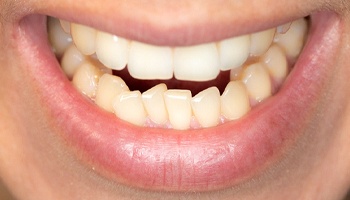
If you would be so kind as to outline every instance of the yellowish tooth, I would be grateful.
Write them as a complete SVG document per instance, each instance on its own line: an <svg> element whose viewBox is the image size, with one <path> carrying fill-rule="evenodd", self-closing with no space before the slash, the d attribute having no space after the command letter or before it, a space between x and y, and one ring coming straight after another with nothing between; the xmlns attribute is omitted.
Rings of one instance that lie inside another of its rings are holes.
<svg viewBox="0 0 350 200"><path fill-rule="evenodd" d="M163 95L166 90L167 92L167 86L164 84L159 84L148 90L142 94L143 103L146 110L150 119L155 123L160 125L165 124L168 120L168 115L165 104Z"/></svg>
<svg viewBox="0 0 350 200"><path fill-rule="evenodd" d="M72 41L71 35L67 34L62 28L58 19L50 18L48 18L48 32L49 40L51 44L56 55L56 56L61 57L62 55L69 46L71 45Z"/></svg>
<svg viewBox="0 0 350 200"><path fill-rule="evenodd" d="M272 28L267 30L251 34L251 39L250 54L254 56L259 56L263 54L268 50L271 45L273 41L276 30L276 28Z"/></svg>
<svg viewBox="0 0 350 200"><path fill-rule="evenodd" d="M192 102L192 107L193 113L197 120L203 128L204 127L210 127L215 126L219 124L220 114L220 93L217 87L211 87L199 93L194 97L192 99L191 104Z"/></svg>
<svg viewBox="0 0 350 200"><path fill-rule="evenodd" d="M256 63L251 65L244 69L242 76L242 80L243 82L246 86L249 96L253 99L258 102L260 102L269 97L272 95L272 86L269 74L267 70L265 68L264 64L260 63Z"/></svg>
<svg viewBox="0 0 350 200"><path fill-rule="evenodd" d="M135 125L142 126L145 124L147 115L143 105L140 91L125 91L120 94L114 99L113 104L114 111L117 117L119 117L119 118Z"/></svg>
<svg viewBox="0 0 350 200"><path fill-rule="evenodd" d="M112 112L114 112L113 106L113 102L114 98L120 94L125 91L129 91L128 87L123 80L119 77L108 74L103 74L99 80L97 92L95 101L97 105L98 105L107 111Z"/></svg>
<svg viewBox="0 0 350 200"><path fill-rule="evenodd" d="M78 24L71 23L71 33L73 40L79 51L85 55L91 55L95 53L95 40L97 31L94 29L87 26L82 25Z"/></svg>
<svg viewBox="0 0 350 200"><path fill-rule="evenodd" d="M241 78L241 74L242 76L243 68L241 67L240 67L230 70L230 81L234 81L242 79Z"/></svg>
<svg viewBox="0 0 350 200"><path fill-rule="evenodd" d="M191 105L191 91L187 90L167 90L164 94L164 98L166 107L169 115L169 120L174 129L183 130L190 128L192 114Z"/></svg>
<svg viewBox="0 0 350 200"><path fill-rule="evenodd" d="M123 38L107 33L99 31L97 32L96 41L96 54L101 63L103 63L106 67L117 70L120 70L124 69L127 64L128 60L129 50L129 41Z"/></svg>
<svg viewBox="0 0 350 200"><path fill-rule="evenodd" d="M72 81L74 86L80 91L87 96L91 98L95 97L99 79L101 77L102 73L100 69L92 64L88 62L84 62L77 70L73 77Z"/></svg>
<svg viewBox="0 0 350 200"><path fill-rule="evenodd" d="M283 51L279 46L275 45L273 45L264 55L261 59L266 65L269 72L273 79L279 83L281 83L286 77L288 73L288 66L287 59Z"/></svg>
<svg viewBox="0 0 350 200"><path fill-rule="evenodd" d="M233 120L238 119L245 115L251 108L250 106L248 94L244 84L240 81L231 81L226 87L221 97L221 112L223 116L229 120Z"/></svg>
<svg viewBox="0 0 350 200"><path fill-rule="evenodd" d="M72 79L74 74L78 68L82 63L86 61L86 57L77 49L75 45L70 45L66 51L64 53L61 60L61 66L64 72L69 79Z"/></svg>
<svg viewBox="0 0 350 200"><path fill-rule="evenodd" d="M70 22L63 20L59 20L60 22L60 24L62 28L66 33L70 34Z"/></svg>

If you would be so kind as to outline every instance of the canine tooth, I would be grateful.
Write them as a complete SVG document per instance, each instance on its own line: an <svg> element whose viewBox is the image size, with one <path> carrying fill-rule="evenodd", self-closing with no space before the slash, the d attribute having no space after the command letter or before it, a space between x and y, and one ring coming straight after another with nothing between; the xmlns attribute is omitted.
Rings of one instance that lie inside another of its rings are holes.
<svg viewBox="0 0 350 200"><path fill-rule="evenodd" d="M128 61L129 41L123 38L107 33L99 31L98 31L96 35L96 54L101 63L103 63L106 67L117 70L121 70L124 69Z"/></svg>
<svg viewBox="0 0 350 200"><path fill-rule="evenodd" d="M233 81L229 82L224 91L221 97L221 112L223 116L230 120L234 120L239 118L246 114L251 108L250 107L249 99L247 91L244 84L240 81Z"/></svg>
<svg viewBox="0 0 350 200"><path fill-rule="evenodd" d="M219 123L220 113L220 93L217 87L211 87L199 93L194 97L192 99L191 104L192 102L192 107L193 113L196 118L202 127L208 127L215 126Z"/></svg>
<svg viewBox="0 0 350 200"><path fill-rule="evenodd" d="M286 57L282 49L277 45L273 45L266 53L262 58L262 61L265 63L268 70L271 76L278 82L280 82L284 80L287 75L288 71L288 66Z"/></svg>
<svg viewBox="0 0 350 200"><path fill-rule="evenodd" d="M65 50L69 47L72 42L72 39L70 35L65 32L64 31L60 25L59 20L52 18L48 18L48 32L49 40L53 48L56 55L56 56L61 57Z"/></svg>
<svg viewBox="0 0 350 200"><path fill-rule="evenodd" d="M112 112L114 111L113 106L113 102L114 98L120 94L125 91L129 91L128 87L123 80L119 77L108 74L105 74L100 77L96 94L96 98L95 101L97 105L98 105L107 111Z"/></svg>
<svg viewBox="0 0 350 200"><path fill-rule="evenodd" d="M73 40L75 44L79 50L81 52L85 55L91 55L95 53L95 46L96 30L87 26L82 25L78 24L71 23L71 33Z"/></svg>
<svg viewBox="0 0 350 200"><path fill-rule="evenodd" d="M255 56L259 56L263 54L268 50L271 45L273 41L276 30L276 28L272 28L267 30L251 34L251 42L250 51L251 55Z"/></svg>
<svg viewBox="0 0 350 200"><path fill-rule="evenodd" d="M191 104L191 91L187 90L167 90L164 94L164 98L169 117L169 120L174 129L185 130L189 128L190 128L191 119L192 115Z"/></svg>
<svg viewBox="0 0 350 200"><path fill-rule="evenodd" d="M115 98L113 102L113 106L115 114L120 118L126 121L135 125L142 126L144 125L146 120L147 114L145 110L143 105L140 91L124 91Z"/></svg>
<svg viewBox="0 0 350 200"><path fill-rule="evenodd" d="M131 76L138 79L171 79L173 76L173 60L172 49L169 47L160 47L146 44L138 42L132 42L130 48L128 70Z"/></svg>
<svg viewBox="0 0 350 200"><path fill-rule="evenodd" d="M61 60L61 66L66 75L69 79L72 79L74 74L80 65L85 61L86 61L86 57L83 55L81 53L76 47L75 45L70 45L66 51L64 53Z"/></svg>
<svg viewBox="0 0 350 200"><path fill-rule="evenodd" d="M242 67L238 67L238 68L231 69L230 72L230 81L240 80L243 70L243 69Z"/></svg>
<svg viewBox="0 0 350 200"><path fill-rule="evenodd" d="M62 28L66 33L70 34L70 22L63 20L59 20L60 22L60 24Z"/></svg>
<svg viewBox="0 0 350 200"><path fill-rule="evenodd" d="M80 91L87 96L91 98L95 97L99 79L102 74L101 70L99 68L88 62L84 62L77 70L74 76L72 81L74 86Z"/></svg>
<svg viewBox="0 0 350 200"><path fill-rule="evenodd" d="M209 44L204 44L195 46L185 47L179 47L174 49L174 74L177 80L181 80L204 81L215 79L219 73L220 69L219 68L219 57L217 48L215 44L211 43Z"/></svg>
<svg viewBox="0 0 350 200"><path fill-rule="evenodd" d="M158 124L165 124L168 120L168 115L165 104L163 95L166 90L167 90L167 86L164 84L159 84L146 91L142 94L143 103L146 110L150 119L154 122Z"/></svg>
<svg viewBox="0 0 350 200"><path fill-rule="evenodd" d="M223 71L228 70L239 67L240 66L246 61L249 55L250 47L250 36L248 35L244 35L246 36L242 36L225 40L221 41L218 45L220 60L220 69Z"/></svg>
<svg viewBox="0 0 350 200"><path fill-rule="evenodd" d="M250 65L245 69L244 70L242 76L242 80L243 82L246 86L249 96L258 102L260 102L272 95L272 87L270 77L267 71L262 63L257 63Z"/></svg>

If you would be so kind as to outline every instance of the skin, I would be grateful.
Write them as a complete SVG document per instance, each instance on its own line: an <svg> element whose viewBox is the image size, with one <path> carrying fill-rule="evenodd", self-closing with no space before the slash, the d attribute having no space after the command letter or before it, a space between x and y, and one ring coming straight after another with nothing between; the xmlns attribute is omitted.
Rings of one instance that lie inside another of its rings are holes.
<svg viewBox="0 0 350 200"><path fill-rule="evenodd" d="M151 0L143 4L138 1L121 1L107 0L102 4L98 1L90 1L85 5L83 0L72 1L38 0L21 1L0 0L0 81L0 177L15 197L19 199L267 199L339 199L343 199L350 186L350 94L348 77L350 70L350 3L339 0L328 2L324 0L273 0L273 2L266 0L249 3L238 1L223 0L219 3L212 1L205 2L184 0L176 1ZM117 33L128 38L155 44L184 45L207 42L250 32L286 22L325 9L338 13L343 25L342 41L336 60L332 61L334 70L323 98L318 105L318 111L311 115L313 122L302 130L316 134L305 138L287 152L285 162L279 162L259 178L219 191L207 193L171 193L146 191L128 187L102 177L80 162L75 155L58 136L60 129L52 125L52 119L43 111L32 80L26 76L26 71L31 65L20 59L21 56L14 45L13 33L19 20L30 13L39 13L81 22L109 32ZM86 16L92 12L94 17L106 19L105 25L100 27L96 20L78 19L70 12L79 12ZM208 14L212 10L221 10L214 18ZM228 24L239 24L242 29L234 29ZM183 16L178 20L172 20L175 16ZM133 14L129 13L126 8L133 9ZM128 24L132 29L123 29ZM114 27L113 23L121 23Z"/></svg>

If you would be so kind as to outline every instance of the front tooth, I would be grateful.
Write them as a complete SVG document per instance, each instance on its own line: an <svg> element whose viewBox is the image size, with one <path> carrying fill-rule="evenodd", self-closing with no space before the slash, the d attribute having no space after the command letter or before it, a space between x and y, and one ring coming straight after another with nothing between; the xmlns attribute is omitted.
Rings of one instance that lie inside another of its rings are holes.
<svg viewBox="0 0 350 200"><path fill-rule="evenodd" d="M189 128L190 128L192 114L191 105L191 91L187 90L169 90L164 93L164 98L167 109L169 116L169 120L174 129L185 130Z"/></svg>
<svg viewBox="0 0 350 200"><path fill-rule="evenodd" d="M95 101L97 105L98 105L107 111L112 112L114 111L113 106L113 99L121 93L125 91L129 91L128 87L123 80L119 77L108 74L104 74L99 80L98 87L96 94L96 98Z"/></svg>
<svg viewBox="0 0 350 200"><path fill-rule="evenodd" d="M61 57L62 55L65 51L71 44L72 43L72 39L70 35L65 32L64 31L60 25L60 24L59 20L52 18L48 18L48 32L49 40L53 48L56 55L56 56Z"/></svg>
<svg viewBox="0 0 350 200"><path fill-rule="evenodd" d="M273 79L279 83L280 83L284 80L287 75L288 71L288 66L286 57L283 51L279 46L275 45L273 45L266 53L261 59L266 65L269 72Z"/></svg>
<svg viewBox="0 0 350 200"><path fill-rule="evenodd" d="M128 59L129 41L123 38L107 33L99 31L98 30L96 37L96 54L101 63L103 63L106 67L117 70L121 70L124 69L128 61Z"/></svg>
<svg viewBox="0 0 350 200"><path fill-rule="evenodd" d="M74 75L73 79L72 81L74 86L80 91L87 96L91 98L95 97L99 79L102 74L101 70L99 68L88 62L85 62L79 67Z"/></svg>
<svg viewBox="0 0 350 200"><path fill-rule="evenodd" d="M202 127L210 127L215 126L219 123L220 113L220 93L217 87L211 87L199 93L194 97L192 99L191 104L192 102L192 107L193 113L196 118Z"/></svg>
<svg viewBox="0 0 350 200"><path fill-rule="evenodd" d="M95 40L97 31L94 29L87 26L82 25L78 24L71 23L71 33L73 40L79 51L86 55L91 55L95 53Z"/></svg>
<svg viewBox="0 0 350 200"><path fill-rule="evenodd" d="M260 102L267 98L267 97L271 96L272 92L272 87L270 77L267 71L262 63L256 63L249 66L243 71L242 78L243 83L245 84L249 94L251 98L253 98L255 101Z"/></svg>
<svg viewBox="0 0 350 200"><path fill-rule="evenodd" d="M140 91L125 91L120 94L114 99L113 104L114 111L117 117L135 125L142 126L144 125L146 120L147 114L145 110L143 105Z"/></svg>
<svg viewBox="0 0 350 200"><path fill-rule="evenodd" d="M273 28L267 30L251 34L251 44L250 51L251 55L255 56L259 56L263 54L268 50L271 45L273 41L276 30L277 29Z"/></svg>
<svg viewBox="0 0 350 200"><path fill-rule="evenodd" d="M144 105L150 119L154 122L161 125L161 124L165 124L168 120L168 115L165 104L163 95L166 90L167 90L167 86L164 84L159 84L148 90L142 94L142 97Z"/></svg>
<svg viewBox="0 0 350 200"><path fill-rule="evenodd" d="M246 61L249 55L250 45L250 36L248 35L244 35L246 36L242 36L225 40L221 41L218 45L219 52L220 58L220 69L223 71L228 70L239 67Z"/></svg>
<svg viewBox="0 0 350 200"><path fill-rule="evenodd" d="M210 44L206 44L188 47L179 47L174 49L174 74L177 80L181 80L204 81L215 79L219 73L220 69L219 68L219 57L217 48L215 44L211 43Z"/></svg>
<svg viewBox="0 0 350 200"><path fill-rule="evenodd" d="M226 87L221 97L221 112L224 117L230 120L233 120L238 119L244 115L251 109L250 107L248 94L244 84L240 81L231 81Z"/></svg>
<svg viewBox="0 0 350 200"><path fill-rule="evenodd" d="M132 42L131 44L129 57L128 70L131 76L138 79L171 79L173 75L173 60L172 49L169 47L159 47L138 42Z"/></svg>
<svg viewBox="0 0 350 200"><path fill-rule="evenodd" d="M66 75L69 79L72 79L74 74L80 65L85 61L86 61L86 57L83 55L81 53L76 47L75 45L71 45L64 53L61 60L61 66Z"/></svg>
<svg viewBox="0 0 350 200"><path fill-rule="evenodd" d="M62 28L66 33L70 34L70 22L63 20L59 20L60 22L60 24Z"/></svg>

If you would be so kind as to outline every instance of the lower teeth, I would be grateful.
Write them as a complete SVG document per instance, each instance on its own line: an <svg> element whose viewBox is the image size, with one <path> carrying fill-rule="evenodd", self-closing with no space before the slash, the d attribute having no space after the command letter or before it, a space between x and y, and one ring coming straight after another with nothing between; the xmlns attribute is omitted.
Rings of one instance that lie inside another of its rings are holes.
<svg viewBox="0 0 350 200"><path fill-rule="evenodd" d="M128 86L133 86L132 82L127 85L121 77L114 75L119 73L101 64L95 53L89 56L82 53L72 42L72 37L68 34L69 30L68 22L63 22L66 33L61 27L58 19L49 18L48 25L49 38L53 49L59 59L64 72L78 90L92 100L100 107L109 112L113 113L122 120L139 126L169 128L181 130L210 127L216 126L227 121L236 120L248 113L253 107L273 95L281 86L302 49L307 32L307 19L300 19L290 24L279 27L267 51L258 46L250 47L251 55L243 64L238 67L224 67L227 72L220 72L231 74L226 87L209 87L192 97L192 93L198 92L192 88L192 84L188 84L188 90L174 88L170 89L163 83L158 84L142 93L138 90L130 91ZM259 44L267 41L259 41L259 34L251 34L250 40L257 40ZM231 43L219 42L217 48L228 48L221 45ZM183 81L173 80L178 85ZM196 79L195 75L191 75L190 79Z"/></svg>

